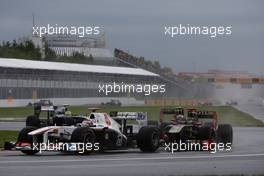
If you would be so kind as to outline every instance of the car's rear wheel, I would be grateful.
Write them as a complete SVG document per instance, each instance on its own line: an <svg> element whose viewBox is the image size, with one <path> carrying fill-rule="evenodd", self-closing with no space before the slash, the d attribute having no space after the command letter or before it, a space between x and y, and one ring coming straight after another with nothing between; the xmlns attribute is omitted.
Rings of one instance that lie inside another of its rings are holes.
<svg viewBox="0 0 264 176"><path fill-rule="evenodd" d="M84 148L81 150L76 151L76 153L81 154L87 154L91 153L94 149L94 145L96 137L94 132L91 128L87 127L79 127L74 130L71 136L71 142L76 143L82 143Z"/></svg>
<svg viewBox="0 0 264 176"><path fill-rule="evenodd" d="M28 133L37 129L36 127L28 126L24 128L19 132L18 139L18 143L27 143L31 145L32 148L33 146L33 138L30 134L29 136ZM26 154L29 155L33 155L39 152L39 150L23 150L22 148L21 152Z"/></svg>
<svg viewBox="0 0 264 176"><path fill-rule="evenodd" d="M199 128L198 129L198 139L201 140L206 140L211 139L211 135L212 131L210 127L208 126L203 126Z"/></svg>
<svg viewBox="0 0 264 176"><path fill-rule="evenodd" d="M31 115L27 117L26 120L26 126L37 127L41 126L40 125L40 121L39 118L35 117L37 116Z"/></svg>
<svg viewBox="0 0 264 176"><path fill-rule="evenodd" d="M225 143L223 144L231 143L232 145L233 139L233 130L231 125L229 124L221 124L218 126L217 135L217 142L220 143Z"/></svg>
<svg viewBox="0 0 264 176"><path fill-rule="evenodd" d="M146 152L154 152L158 149L159 145L159 137L160 139L159 129L157 127L151 126L145 126L140 129L138 134L137 137L137 144L141 151Z"/></svg>

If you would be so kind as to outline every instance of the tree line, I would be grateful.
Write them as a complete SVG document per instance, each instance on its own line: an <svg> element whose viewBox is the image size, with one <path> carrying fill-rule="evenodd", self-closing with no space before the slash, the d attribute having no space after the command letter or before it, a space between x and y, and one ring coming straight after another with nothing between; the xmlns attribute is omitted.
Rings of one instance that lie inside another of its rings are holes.
<svg viewBox="0 0 264 176"><path fill-rule="evenodd" d="M47 61L60 62L76 63L87 64L92 64L94 60L92 55L88 56L88 57L83 54L84 53L74 52L72 55L68 56L66 54L62 56L57 55L52 49L50 49L46 42L44 45L44 47L41 51L41 48L35 46L33 42L30 40L23 42L17 43L16 40L11 41L13 42L7 41L3 41L0 45L0 57L5 58L16 58L20 59L37 60Z"/></svg>

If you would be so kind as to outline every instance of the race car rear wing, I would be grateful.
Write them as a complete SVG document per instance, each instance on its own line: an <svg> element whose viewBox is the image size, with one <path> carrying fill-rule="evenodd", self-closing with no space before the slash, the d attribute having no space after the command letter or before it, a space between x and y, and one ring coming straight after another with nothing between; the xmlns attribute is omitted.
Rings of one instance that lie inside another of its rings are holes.
<svg viewBox="0 0 264 176"><path fill-rule="evenodd" d="M182 108L163 108L165 109L161 109L160 113L164 114L163 115L167 114L171 114L180 115L178 114L184 115L184 109Z"/></svg>
<svg viewBox="0 0 264 176"><path fill-rule="evenodd" d="M209 119L216 118L217 117L217 113L214 111L198 111L196 112L197 114L197 118L200 119Z"/></svg>
<svg viewBox="0 0 264 176"><path fill-rule="evenodd" d="M112 117L114 119L125 119L130 120L128 119L142 121L147 121L147 112L121 112L113 111L109 113L110 117Z"/></svg>
<svg viewBox="0 0 264 176"><path fill-rule="evenodd" d="M163 122L164 115L177 115L175 116L180 115L184 115L184 109L182 108L164 108L160 110L160 122Z"/></svg>
<svg viewBox="0 0 264 176"><path fill-rule="evenodd" d="M218 124L218 119L216 111L197 111L197 119L199 120L208 119L212 120L212 122L213 128L217 128Z"/></svg>

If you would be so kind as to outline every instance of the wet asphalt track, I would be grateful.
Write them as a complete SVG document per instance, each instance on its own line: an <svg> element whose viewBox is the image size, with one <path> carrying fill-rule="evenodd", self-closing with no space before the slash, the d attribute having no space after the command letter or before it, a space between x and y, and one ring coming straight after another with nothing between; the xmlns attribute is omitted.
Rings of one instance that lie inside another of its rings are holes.
<svg viewBox="0 0 264 176"><path fill-rule="evenodd" d="M239 128L234 128L234 144L232 152L219 152L215 154L211 154L208 152L179 152L172 154L161 149L156 153L145 154L136 149L125 151L115 151L102 154L93 154L86 156L70 155L52 152L47 152L33 156L26 156L18 152L10 151L8 152L4 151L0 152L0 176L13 176L17 175L22 176L47 176L54 175L58 176L95 175L113 175L117 176L126 175L159 175L168 176L176 175L215 174L264 174L264 142L263 138L264 132L264 128L237 127Z"/></svg>

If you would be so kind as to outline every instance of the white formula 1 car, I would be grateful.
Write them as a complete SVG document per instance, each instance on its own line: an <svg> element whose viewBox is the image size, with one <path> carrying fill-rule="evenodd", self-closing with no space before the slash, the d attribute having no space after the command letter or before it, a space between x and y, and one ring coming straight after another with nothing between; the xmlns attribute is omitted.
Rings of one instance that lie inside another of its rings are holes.
<svg viewBox="0 0 264 176"><path fill-rule="evenodd" d="M137 147L144 152L155 152L159 146L159 138L160 136L158 127L147 125L147 114L142 112L111 112L109 117L108 113L92 112L88 117L84 117L82 123L72 126L50 126L39 128L28 126L22 129L19 134L18 139L15 145L15 148L26 154L32 155L42 151L69 151L79 153L90 153L94 151L99 151Z"/></svg>

